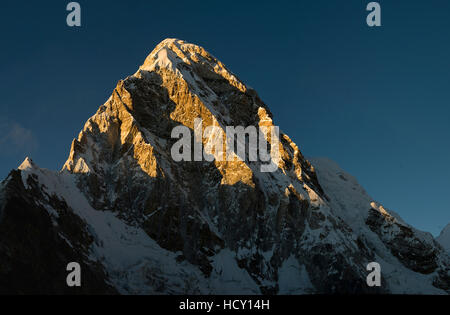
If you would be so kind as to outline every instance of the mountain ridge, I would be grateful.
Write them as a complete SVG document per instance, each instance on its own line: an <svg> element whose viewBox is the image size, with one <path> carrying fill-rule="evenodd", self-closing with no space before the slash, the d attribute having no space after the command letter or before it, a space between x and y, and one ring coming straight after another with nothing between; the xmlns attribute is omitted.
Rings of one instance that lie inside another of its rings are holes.
<svg viewBox="0 0 450 315"><path fill-rule="evenodd" d="M56 248L79 260L92 274L87 290L128 294L215 294L402 293L446 294L450 289L450 258L434 238L409 226L398 216L374 201L354 179L332 162L320 159L309 162L294 142L281 131L279 136L280 160L274 173L260 172L261 162L251 162L246 158L235 161L174 162L169 151L175 141L171 136L171 129L181 125L195 130L194 119L201 118L204 126L215 126L224 130L226 125L274 128L273 115L254 90L244 84L218 60L201 47L175 39L167 39L155 47L135 74L119 81L111 96L86 123L78 138L73 140L68 159L59 173L41 169L28 159L5 180L2 191L6 196L2 202L7 221L20 226L20 219L14 216L15 211L33 209L46 222L45 229L51 232ZM378 261L384 271L382 288L371 288L366 285L367 263ZM11 230L0 220L0 234L5 236L0 243L0 254L11 257ZM23 264L15 268L11 263L9 275L23 272ZM53 272L43 266L34 276ZM0 282L0 290L14 290L5 283ZM60 266L62 262L53 256L51 263ZM38 248L31 238L27 246ZM22 261L28 256L25 251L19 255ZM78 223L72 229L68 223L72 220ZM64 289L55 284L55 293ZM20 197L14 190L22 191Z"/></svg>

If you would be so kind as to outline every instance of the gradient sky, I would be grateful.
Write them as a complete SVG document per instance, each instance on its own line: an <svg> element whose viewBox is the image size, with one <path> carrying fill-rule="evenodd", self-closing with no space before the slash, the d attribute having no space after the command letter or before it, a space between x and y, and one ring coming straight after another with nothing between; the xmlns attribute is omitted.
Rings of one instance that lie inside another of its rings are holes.
<svg viewBox="0 0 450 315"><path fill-rule="evenodd" d="M78 1L82 8L82 28L69 28L66 24L66 1L0 1L1 62L0 91L0 178L4 177L28 155L40 166L51 169L60 169L68 155L72 139L76 137L87 119L108 99L118 80L134 73L154 47L164 38L175 37L203 46L223 62L246 83L256 89L275 115L275 123L295 141L306 156L325 156L337 161L341 167L356 177L373 198L399 213L408 223L436 235L450 220L450 145L450 5L450 1L379 1L382 9L382 28L369 28L365 22L367 0L250 1Z"/></svg>

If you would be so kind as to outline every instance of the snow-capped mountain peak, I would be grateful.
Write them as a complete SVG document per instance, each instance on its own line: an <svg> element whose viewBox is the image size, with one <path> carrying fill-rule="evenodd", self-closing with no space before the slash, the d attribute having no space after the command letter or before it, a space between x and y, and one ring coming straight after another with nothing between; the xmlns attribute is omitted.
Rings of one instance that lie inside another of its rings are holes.
<svg viewBox="0 0 450 315"><path fill-rule="evenodd" d="M174 73L182 77L193 87L201 89L205 87L197 85L203 81L200 72L205 74L209 72L209 79L213 79L213 74L219 75L230 83L229 84L239 89L240 91L245 92L247 88L232 72L225 67L225 65L208 52L202 47L197 45L188 43L182 40L170 38L164 40L149 54L144 63L139 69L135 76L140 77L140 72L143 71L151 72L158 69L165 69L170 70Z"/></svg>
<svg viewBox="0 0 450 315"><path fill-rule="evenodd" d="M26 158L18 168L20 170L28 170L33 169L37 167L34 163L32 159L28 157L26 157Z"/></svg>
<svg viewBox="0 0 450 315"><path fill-rule="evenodd" d="M9 180L1 189L0 249L6 247L6 255L0 250L0 260L8 262L7 268L0 269L0 278L5 270L18 275L27 270L39 270L33 276L40 280L46 274L52 290L62 290L51 266L63 266L66 259L78 259L90 276L82 289L98 292L194 294L223 293L230 294L329 293L448 293L450 289L450 257L429 234L416 230L370 197L354 178L328 159L307 160L288 135L280 132L280 158L275 173L262 173L260 163L245 159L230 161L173 161L171 149L176 140L170 134L179 125L194 131L194 119L201 118L204 127L215 126L226 132L225 126L273 126L276 122L267 105L218 60L199 46L175 39L166 39L158 45L135 74L119 81L111 96L86 123L72 145L62 173L40 169L29 159L10 174ZM381 288L367 287L367 264L375 261L381 263L384 284ZM37 267L29 268L4 257L22 246L15 261L44 262ZM33 250L48 243L56 249L54 255L43 256L48 250ZM18 242L10 226L15 226L27 242ZM19 221L25 219L36 221L37 227Z"/></svg>

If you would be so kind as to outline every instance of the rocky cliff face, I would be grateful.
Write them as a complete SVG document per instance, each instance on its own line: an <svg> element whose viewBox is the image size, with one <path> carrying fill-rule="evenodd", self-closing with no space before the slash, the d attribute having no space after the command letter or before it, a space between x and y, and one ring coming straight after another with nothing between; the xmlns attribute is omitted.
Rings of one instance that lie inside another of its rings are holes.
<svg viewBox="0 0 450 315"><path fill-rule="evenodd" d="M215 126L225 131L227 126L274 127L272 115L255 91L247 87L219 61L201 47L170 38L158 45L135 74L119 82L110 98L85 125L78 138L73 141L69 157L61 172L42 170L28 160L5 180L0 195L0 234L0 255L7 257L0 271L0 290L7 292L27 287L25 283L11 281L22 271L36 278L45 275L53 287L29 285L30 291L66 292L65 283L57 275L65 272L64 261L79 261L87 271L88 279L82 293L96 292L133 294L166 293L300 294L305 293L449 293L450 258L443 248L428 234L416 230L372 200L352 177L327 160L308 161L288 136L280 132L279 139L280 160L274 173L261 172L261 162L251 162L249 158L225 161L174 162L170 151L176 140L171 137L172 128L182 125L194 131L196 117L203 120L202 130L208 126ZM383 284L379 289L366 286L367 263L380 262L383 272ZM30 235L29 243L16 240L21 231ZM27 270L26 260L38 261L42 264ZM34 215L39 225L26 224ZM42 257L50 250L55 256ZM19 258L23 265L13 263Z"/></svg>

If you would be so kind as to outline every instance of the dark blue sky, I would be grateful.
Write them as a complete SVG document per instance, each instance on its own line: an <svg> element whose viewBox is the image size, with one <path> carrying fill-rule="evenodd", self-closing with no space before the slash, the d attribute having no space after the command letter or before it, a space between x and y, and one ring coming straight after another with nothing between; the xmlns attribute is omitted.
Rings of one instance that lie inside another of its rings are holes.
<svg viewBox="0 0 450 315"><path fill-rule="evenodd" d="M175 37L203 46L222 61L245 82L256 89L275 115L275 122L298 143L305 156L329 156L355 176L373 197L400 214L408 222L421 229L437 234L450 220L450 207L447 198L450 194L450 40L450 1L379 1L382 9L382 28L370 28L365 24L367 0L244 1L79 1L82 8L82 28L69 28L66 24L66 1L0 1L1 62L0 91L0 178L4 177L29 154L40 167L59 170L67 157L72 139L77 136L85 122L110 95L117 81L135 72L151 50L164 38Z"/></svg>

